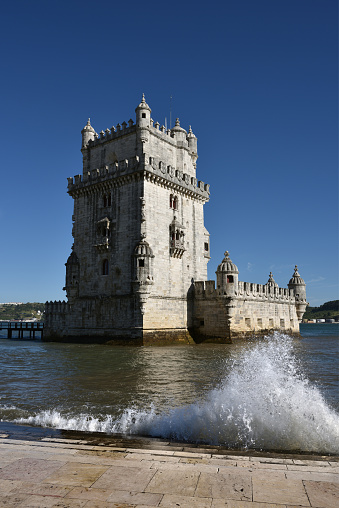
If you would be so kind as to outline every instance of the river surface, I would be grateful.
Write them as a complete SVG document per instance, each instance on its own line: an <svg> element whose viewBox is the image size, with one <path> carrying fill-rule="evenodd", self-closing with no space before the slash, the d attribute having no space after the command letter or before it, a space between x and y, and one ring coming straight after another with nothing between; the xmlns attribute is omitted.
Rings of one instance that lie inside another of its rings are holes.
<svg viewBox="0 0 339 508"><path fill-rule="evenodd" d="M0 421L38 427L154 437L184 442L222 445L234 449L250 449L339 453L339 330L337 324L301 324L302 340L278 333L263 339L253 339L229 345L203 345L164 347L113 347L102 345L44 343L38 340L16 340L0 339Z"/></svg>

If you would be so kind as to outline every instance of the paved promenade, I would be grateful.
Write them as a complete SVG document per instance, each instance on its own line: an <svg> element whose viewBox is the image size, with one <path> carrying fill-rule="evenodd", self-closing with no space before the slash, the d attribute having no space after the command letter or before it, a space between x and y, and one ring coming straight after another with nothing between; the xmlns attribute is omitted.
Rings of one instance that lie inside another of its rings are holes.
<svg viewBox="0 0 339 508"><path fill-rule="evenodd" d="M303 456L257 456L233 455L221 450L209 448L200 449L154 441L148 449L119 446L119 441L111 444L68 439L50 438L35 441L11 439L4 434L0 436L0 507L37 507L41 508L60 507L111 508L115 507L204 508L265 508L300 507L337 508L339 504L339 459L320 457L316 460Z"/></svg>

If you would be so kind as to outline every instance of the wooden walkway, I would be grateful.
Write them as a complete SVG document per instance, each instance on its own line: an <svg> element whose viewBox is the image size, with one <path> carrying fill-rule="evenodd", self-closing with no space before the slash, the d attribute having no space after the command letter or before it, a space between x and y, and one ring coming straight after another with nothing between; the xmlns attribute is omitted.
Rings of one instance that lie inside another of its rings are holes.
<svg viewBox="0 0 339 508"><path fill-rule="evenodd" d="M44 322L20 321L0 321L0 333L3 331L7 331L7 338L10 339L14 338L23 339L35 339L37 338L42 339L43 337Z"/></svg>

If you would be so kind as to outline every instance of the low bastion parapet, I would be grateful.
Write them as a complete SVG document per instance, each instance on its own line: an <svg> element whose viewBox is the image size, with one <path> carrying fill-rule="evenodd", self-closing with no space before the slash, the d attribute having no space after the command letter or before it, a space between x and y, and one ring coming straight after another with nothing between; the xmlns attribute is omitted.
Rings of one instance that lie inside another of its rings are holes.
<svg viewBox="0 0 339 508"><path fill-rule="evenodd" d="M296 268L293 277L289 280L288 288L281 288L275 281L271 272L267 284L238 281L238 269L230 259L226 250L225 257L217 270L217 288L214 281L194 281L193 288L193 318L190 332L197 341L225 341L255 334L265 334L274 330L281 330L294 334L299 334L299 324L307 307L305 285Z"/></svg>

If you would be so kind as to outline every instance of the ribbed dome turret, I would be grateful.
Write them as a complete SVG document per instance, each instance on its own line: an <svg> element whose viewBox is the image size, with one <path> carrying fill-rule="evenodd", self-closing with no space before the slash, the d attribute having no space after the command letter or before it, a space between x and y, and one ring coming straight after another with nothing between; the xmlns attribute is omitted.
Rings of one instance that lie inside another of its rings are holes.
<svg viewBox="0 0 339 508"><path fill-rule="evenodd" d="M267 281L266 286L273 287L278 287L278 285L275 281L273 277L272 271L271 273L270 271L268 282Z"/></svg>
<svg viewBox="0 0 339 508"><path fill-rule="evenodd" d="M134 253L135 256L146 257L154 257L153 252L147 241L143 239L143 240L140 241L135 248Z"/></svg>
<svg viewBox="0 0 339 508"><path fill-rule="evenodd" d="M217 272L223 272L234 273L239 274L237 266L232 262L229 256L229 252L227 250L224 254L225 257L224 258L221 264L218 265Z"/></svg>
<svg viewBox="0 0 339 508"><path fill-rule="evenodd" d="M295 266L294 273L291 279L290 278L289 284L298 285L305 285L305 283L303 279L301 277L298 271L298 268L296 264Z"/></svg>
<svg viewBox="0 0 339 508"><path fill-rule="evenodd" d="M143 110L148 110L151 114L151 109L148 105L145 100L145 96L143 92L142 97L142 99L140 103L137 107L135 111L137 112L137 111L142 109Z"/></svg>
<svg viewBox="0 0 339 508"><path fill-rule="evenodd" d="M180 123L179 118L176 118L175 126L171 129L171 132L182 132L186 134L184 135L187 135L187 131L180 126Z"/></svg>

